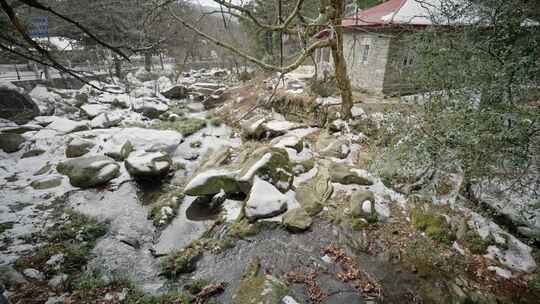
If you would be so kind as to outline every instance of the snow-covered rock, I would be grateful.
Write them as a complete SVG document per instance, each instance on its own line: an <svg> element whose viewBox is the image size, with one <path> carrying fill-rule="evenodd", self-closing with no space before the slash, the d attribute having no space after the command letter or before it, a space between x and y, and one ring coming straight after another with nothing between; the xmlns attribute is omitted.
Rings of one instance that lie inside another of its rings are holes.
<svg viewBox="0 0 540 304"><path fill-rule="evenodd" d="M58 164L57 171L60 173L68 176L71 184L76 187L87 188L104 184L119 175L120 166L111 158L104 156L94 156L92 157L87 157L75 158Z"/></svg>
<svg viewBox="0 0 540 304"><path fill-rule="evenodd" d="M251 222L258 219L274 217L286 211L287 209L288 196L282 193L271 184L255 176L254 183L245 206L245 215Z"/></svg>
<svg viewBox="0 0 540 304"><path fill-rule="evenodd" d="M110 151L120 151L126 142L129 141L135 150L143 150L148 152L163 151L171 155L172 155L177 148L182 143L183 139L181 134L175 131L167 130L159 130L140 128L113 128L105 130L105 136L106 141L103 145L103 150L106 153Z"/></svg>
<svg viewBox="0 0 540 304"><path fill-rule="evenodd" d="M139 179L149 179L160 178L166 175L171 167L172 161L170 157L166 154L162 152L152 152L136 151L138 152L131 153L125 161L125 165L127 170L134 178Z"/></svg>
<svg viewBox="0 0 540 304"><path fill-rule="evenodd" d="M161 114L165 112L169 109L168 105L159 101L158 99L146 98L139 98L132 101L133 110L138 113L141 113L146 116L150 118L157 118Z"/></svg>
<svg viewBox="0 0 540 304"><path fill-rule="evenodd" d="M79 131L87 130L89 129L88 122L86 121L76 121L65 118L57 117L55 118L54 118L53 122L48 125L47 124L47 129L51 129L56 131L62 133L66 134Z"/></svg>
<svg viewBox="0 0 540 304"><path fill-rule="evenodd" d="M110 110L110 106L109 105L101 104L86 104L80 107L81 109L88 117L93 118L101 114L101 113L105 113L109 111Z"/></svg>
<svg viewBox="0 0 540 304"><path fill-rule="evenodd" d="M213 195L223 191L227 193L241 193L238 181L236 180L239 170L215 169L210 169L196 175L186 186L184 190L185 194L194 196L209 195Z"/></svg>
<svg viewBox="0 0 540 304"><path fill-rule="evenodd" d="M110 114L106 113L101 113L90 121L90 126L92 129L99 128L108 128L113 127L119 125L122 120L122 117L118 115L115 115L115 113Z"/></svg>

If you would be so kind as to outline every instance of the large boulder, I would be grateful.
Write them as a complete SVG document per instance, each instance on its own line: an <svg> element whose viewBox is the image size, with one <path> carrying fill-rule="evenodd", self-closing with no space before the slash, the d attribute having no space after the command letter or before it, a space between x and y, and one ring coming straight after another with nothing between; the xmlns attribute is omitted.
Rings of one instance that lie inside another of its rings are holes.
<svg viewBox="0 0 540 304"><path fill-rule="evenodd" d="M107 113L102 113L90 120L90 126L92 129L101 128L110 128L119 125L123 118L119 115L111 115Z"/></svg>
<svg viewBox="0 0 540 304"><path fill-rule="evenodd" d="M282 193L271 184L255 176L254 183L245 206L245 214L249 221L254 221L263 218L268 218L276 216L286 211L287 209L288 196Z"/></svg>
<svg viewBox="0 0 540 304"><path fill-rule="evenodd" d="M88 153L95 145L93 142L86 140L78 138L74 138L67 146L65 151L66 157L71 158L79 157L84 155Z"/></svg>
<svg viewBox="0 0 540 304"><path fill-rule="evenodd" d="M134 112L140 113L150 118L154 119L159 117L162 113L166 112L169 108L165 103L163 103L156 99L148 98L138 98L132 104Z"/></svg>
<svg viewBox="0 0 540 304"><path fill-rule="evenodd" d="M75 121L65 118L57 117L55 118L54 118L53 122L48 125L47 128L50 129L66 134L74 132L82 131L90 129L86 121Z"/></svg>
<svg viewBox="0 0 540 304"><path fill-rule="evenodd" d="M331 177L332 182L338 183L346 185L353 184L368 186L373 185L373 182L369 178L359 175L355 168L346 165L334 163L332 164Z"/></svg>
<svg viewBox="0 0 540 304"><path fill-rule="evenodd" d="M320 164L316 175L305 183L300 185L297 189L295 198L309 215L315 215L321 211L325 203L330 197L333 191L333 187L330 179L330 175L328 167Z"/></svg>
<svg viewBox="0 0 540 304"><path fill-rule="evenodd" d="M20 124L26 123L38 115L39 115L39 109L35 102L28 96L12 88L0 87L0 118L5 118Z"/></svg>
<svg viewBox="0 0 540 304"><path fill-rule="evenodd" d="M91 157L84 157L72 159L58 164L57 169L58 172L69 177L70 183L74 186L82 188L88 188L104 184L118 176L120 167L114 160L106 156L95 156Z"/></svg>
<svg viewBox="0 0 540 304"><path fill-rule="evenodd" d="M291 188L293 180L292 166L287 151L282 148L273 148L263 147L254 151L244 166L239 175L239 180L242 184L246 184L245 189L245 193L249 189L254 177L257 176L265 180L273 185L283 192L287 191Z"/></svg>
<svg viewBox="0 0 540 304"><path fill-rule="evenodd" d="M295 208L287 211L283 216L282 220L282 224L288 229L294 232L299 231L303 231L308 230L312 223L312 218L303 208L299 207L300 208Z"/></svg>
<svg viewBox="0 0 540 304"><path fill-rule="evenodd" d="M139 151L130 154L129 156L125 161L126 168L130 175L137 179L144 179L151 180L157 178L159 179L167 174L171 168L172 162L171 158L166 154L162 152L149 152Z"/></svg>
<svg viewBox="0 0 540 304"><path fill-rule="evenodd" d="M344 159L348 156L350 152L350 148L349 143L346 139L341 138L337 138L331 135L326 132L321 132L320 136L315 144L314 149L320 155L324 157L332 157L340 159Z"/></svg>
<svg viewBox="0 0 540 304"><path fill-rule="evenodd" d="M148 152L163 151L171 155L174 153L183 140L183 136L178 132L170 130L160 130L141 128L114 128L106 130L112 134L112 137L108 138L103 147L104 153L115 152L120 151L127 141L129 141L134 150L143 150Z"/></svg>
<svg viewBox="0 0 540 304"><path fill-rule="evenodd" d="M20 150L22 146L22 142L23 144L25 142L25 138L21 135L12 133L0 133L0 149L7 153L12 153Z"/></svg>
<svg viewBox="0 0 540 304"><path fill-rule="evenodd" d="M129 140L124 140L123 143L114 145L108 145L104 152L105 155L110 157L118 161L122 161L126 159L130 154L130 153L134 151L134 147L133 146Z"/></svg>
<svg viewBox="0 0 540 304"><path fill-rule="evenodd" d="M184 192L186 195L199 196L215 195L223 190L226 193L237 193L241 192L239 184L236 178L239 171L230 169L209 169L198 174L185 186Z"/></svg>
<svg viewBox="0 0 540 304"><path fill-rule="evenodd" d="M164 97L171 99L184 99L188 97L189 95L189 89L186 87L182 85L176 85L161 93Z"/></svg>
<svg viewBox="0 0 540 304"><path fill-rule="evenodd" d="M354 217L372 218L375 214L375 198L373 192L369 191L358 191L354 192L350 200L350 205L351 215Z"/></svg>
<svg viewBox="0 0 540 304"><path fill-rule="evenodd" d="M241 123L242 137L249 139L261 139L265 131L263 125L269 118L266 116L258 115L246 120Z"/></svg>
<svg viewBox="0 0 540 304"><path fill-rule="evenodd" d="M299 128L303 126L302 124L297 123L284 120L271 120L264 123L263 123L262 127L264 128L266 137L271 138L285 134L287 131Z"/></svg>
<svg viewBox="0 0 540 304"><path fill-rule="evenodd" d="M110 106L106 104L85 104L80 107L81 109L89 118L93 118L103 113L110 111Z"/></svg>

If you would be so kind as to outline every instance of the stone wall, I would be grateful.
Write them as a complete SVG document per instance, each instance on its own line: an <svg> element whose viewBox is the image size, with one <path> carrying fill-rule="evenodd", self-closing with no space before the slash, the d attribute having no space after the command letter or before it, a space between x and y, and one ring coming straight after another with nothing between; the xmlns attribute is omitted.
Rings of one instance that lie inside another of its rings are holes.
<svg viewBox="0 0 540 304"><path fill-rule="evenodd" d="M344 33L344 54L347 64L348 71L351 83L354 89L361 89L377 93L382 93L384 86L388 55L389 50L391 43L391 39L389 36L376 33L368 33L356 31L348 31ZM363 62L363 54L365 45L369 45L369 50L367 60Z"/></svg>

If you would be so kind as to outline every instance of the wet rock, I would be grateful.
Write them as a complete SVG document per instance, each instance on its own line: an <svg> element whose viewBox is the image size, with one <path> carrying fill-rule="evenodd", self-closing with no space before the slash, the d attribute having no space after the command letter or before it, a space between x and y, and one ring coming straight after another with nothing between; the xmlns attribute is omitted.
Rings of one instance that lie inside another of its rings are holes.
<svg viewBox="0 0 540 304"><path fill-rule="evenodd" d="M317 174L311 179L297 188L295 198L309 215L314 215L320 212L333 191L333 187L330 178L328 167L321 165L318 169Z"/></svg>
<svg viewBox="0 0 540 304"><path fill-rule="evenodd" d="M197 174L186 186L183 192L187 195L195 196L214 195L218 193L222 190L228 193L241 193L238 181L235 179L239 172L238 170L220 169L210 169Z"/></svg>
<svg viewBox="0 0 540 304"><path fill-rule="evenodd" d="M113 116L106 113L101 113L90 121L90 127L94 129L99 128L110 128L119 125L122 120L122 117L118 115Z"/></svg>
<svg viewBox="0 0 540 304"><path fill-rule="evenodd" d="M95 145L93 142L86 140L78 138L74 138L67 146L65 151L66 157L71 158L80 157L88 153Z"/></svg>
<svg viewBox="0 0 540 304"><path fill-rule="evenodd" d="M23 270L23 274L28 278L40 281L45 279L45 275L41 272L35 269L31 268L27 268Z"/></svg>
<svg viewBox="0 0 540 304"><path fill-rule="evenodd" d="M300 207L301 208L295 208L290 210L285 213L282 219L283 225L288 229L294 232L299 231L303 231L308 230L312 223L312 220L310 216L304 209Z"/></svg>
<svg viewBox="0 0 540 304"><path fill-rule="evenodd" d="M244 192L248 193L250 187L253 182L253 178L257 176L277 187L281 192L285 192L291 188L293 180L292 165L289 159L287 151L281 148L273 148L263 147L254 151L240 172L238 180L242 183Z"/></svg>
<svg viewBox="0 0 540 304"><path fill-rule="evenodd" d="M369 179L358 174L353 167L350 167L346 165L338 164L332 164L331 176L332 182L338 183L346 185L353 184L368 186L373 185L373 182Z"/></svg>
<svg viewBox="0 0 540 304"><path fill-rule="evenodd" d="M63 177L45 177L45 178L38 180L34 181L30 184L32 188L33 188L37 190L44 190L57 187L61 185Z"/></svg>
<svg viewBox="0 0 540 304"><path fill-rule="evenodd" d="M375 199L374 194L370 191L357 191L353 193L350 201L350 205L351 215L354 217L372 217L375 213L375 209L374 205L375 203Z"/></svg>
<svg viewBox="0 0 540 304"><path fill-rule="evenodd" d="M5 118L20 124L22 123L26 123L32 119L39 114L39 109L35 102L27 95L23 94L23 92L16 90L17 87L13 86L13 88L5 87L0 87L0 118Z"/></svg>
<svg viewBox="0 0 540 304"><path fill-rule="evenodd" d="M109 145L107 150L104 151L104 154L118 161L122 161L126 159L130 154L130 153L134 151L134 147L133 146L129 140L125 140L123 144L119 145Z"/></svg>
<svg viewBox="0 0 540 304"><path fill-rule="evenodd" d="M287 285L270 275L260 275L260 259L255 256L247 266L244 272L237 288L232 295L232 303L237 304L257 303L270 304L281 304L283 299L287 298L288 302L295 299L289 295L290 291Z"/></svg>
<svg viewBox="0 0 540 304"><path fill-rule="evenodd" d="M281 304L284 297L288 296L289 292L290 292L287 286L282 282L276 278L270 275L266 275L262 276L245 276L240 283L240 285L232 297L232 304L247 304L251 303L270 304Z"/></svg>
<svg viewBox="0 0 540 304"><path fill-rule="evenodd" d="M50 129L66 134L75 132L80 131L88 130L89 128L87 122L83 121L74 121L69 119L57 117L58 118L54 118L53 122L48 125L47 128Z"/></svg>
<svg viewBox="0 0 540 304"><path fill-rule="evenodd" d="M184 99L188 97L189 93L189 89L186 87L182 85L176 85L171 88L161 93L164 97L171 99Z"/></svg>
<svg viewBox="0 0 540 304"><path fill-rule="evenodd" d="M270 218L285 212L287 208L288 197L280 192L280 191L271 184L255 176L254 183L245 206L245 216L251 221L263 218Z"/></svg>
<svg viewBox="0 0 540 304"><path fill-rule="evenodd" d="M164 103L163 103L156 99L145 98L141 98L135 100L132 105L135 112L140 113L150 118L154 119L159 117L160 115L168 110L168 106Z"/></svg>
<svg viewBox="0 0 540 304"><path fill-rule="evenodd" d="M169 171L171 167L172 161L170 157L166 154L162 152L150 152L138 151L130 154L128 158L125 160L125 164L126 168L130 175L137 179L148 179L161 178L165 176Z"/></svg>
<svg viewBox="0 0 540 304"><path fill-rule="evenodd" d="M4 133L0 133L0 149L7 153L11 153L16 152L20 150L23 143L26 141L24 137L18 134Z"/></svg>
<svg viewBox="0 0 540 304"><path fill-rule="evenodd" d="M119 175L120 166L112 159L106 156L95 156L91 157L87 157L75 158L58 164L57 169L58 172L69 177L70 183L74 186L84 188L92 187L104 184Z"/></svg>

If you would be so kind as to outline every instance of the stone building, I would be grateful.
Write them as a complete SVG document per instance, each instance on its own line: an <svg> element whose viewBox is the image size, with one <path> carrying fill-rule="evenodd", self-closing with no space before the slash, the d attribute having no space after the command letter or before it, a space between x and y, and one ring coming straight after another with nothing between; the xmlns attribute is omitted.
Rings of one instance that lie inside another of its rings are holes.
<svg viewBox="0 0 540 304"><path fill-rule="evenodd" d="M437 20L441 15L436 8L441 7L441 0L390 0L381 4L352 15L345 18L342 23L344 31L344 53L351 82L354 89L389 95L397 95L415 92L414 81L414 73L417 62L411 43L408 39L415 31L422 30L435 23L440 24ZM331 56L325 56L324 51L319 51L316 57L319 62L318 66L324 67L331 63Z"/></svg>

